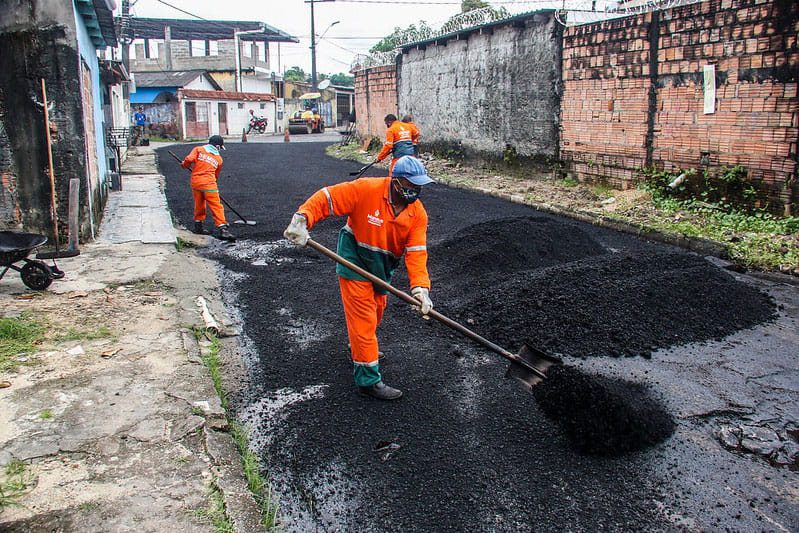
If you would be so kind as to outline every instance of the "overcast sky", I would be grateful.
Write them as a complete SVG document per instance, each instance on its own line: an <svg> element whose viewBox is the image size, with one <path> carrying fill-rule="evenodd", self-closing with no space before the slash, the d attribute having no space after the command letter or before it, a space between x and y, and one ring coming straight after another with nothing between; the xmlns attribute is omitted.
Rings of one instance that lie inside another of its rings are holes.
<svg viewBox="0 0 799 533"><path fill-rule="evenodd" d="M316 34L327 32L317 46L317 70L321 73L347 72L356 53L368 53L368 49L398 26L403 28L423 20L436 29L450 17L460 12L460 0L337 0L330 2L314 2ZM300 44L281 44L281 66L283 70L296 65L311 73L310 42L310 4L302 0L131 0L132 10L135 16L159 18L193 18L168 4L203 18L211 20L236 20L264 22L300 39ZM529 0L513 2L505 0L496 3L515 13L536 9L543 0ZM341 22L330 27L335 20Z"/></svg>

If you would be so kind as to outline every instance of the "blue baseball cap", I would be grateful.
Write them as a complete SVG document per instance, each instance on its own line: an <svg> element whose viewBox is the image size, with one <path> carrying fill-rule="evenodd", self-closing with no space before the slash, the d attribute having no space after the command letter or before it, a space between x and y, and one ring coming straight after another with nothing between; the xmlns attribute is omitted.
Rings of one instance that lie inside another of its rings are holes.
<svg viewBox="0 0 799 533"><path fill-rule="evenodd" d="M412 156L401 156L394 165L392 172L392 177L400 178L404 178L413 184L418 186L422 186L434 182L427 174L425 168L420 160Z"/></svg>

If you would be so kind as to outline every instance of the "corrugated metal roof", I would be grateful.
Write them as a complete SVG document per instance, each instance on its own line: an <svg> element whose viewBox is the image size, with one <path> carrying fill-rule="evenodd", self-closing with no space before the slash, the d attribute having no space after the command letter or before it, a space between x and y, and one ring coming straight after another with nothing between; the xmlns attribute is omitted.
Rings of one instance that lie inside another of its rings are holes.
<svg viewBox="0 0 799 533"><path fill-rule="evenodd" d="M168 71L146 72L134 72L136 87L174 87L178 88L183 87L206 73L204 70L192 70L188 71ZM220 90L221 88L211 76L206 76L210 83Z"/></svg>
<svg viewBox="0 0 799 533"><path fill-rule="evenodd" d="M254 21L233 21L145 18L131 18L131 24L134 38L163 39L165 27L170 27L171 39L192 40L217 40L234 39L234 31L246 31L257 30L264 26L264 32L240 36L240 40L255 41L266 41L299 43L298 39L280 30L262 22Z"/></svg>

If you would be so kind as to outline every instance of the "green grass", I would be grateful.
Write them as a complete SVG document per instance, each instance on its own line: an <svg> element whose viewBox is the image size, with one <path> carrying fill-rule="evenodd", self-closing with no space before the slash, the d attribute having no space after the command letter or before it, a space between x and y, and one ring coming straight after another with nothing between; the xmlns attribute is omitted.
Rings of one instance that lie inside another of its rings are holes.
<svg viewBox="0 0 799 533"><path fill-rule="evenodd" d="M28 315L24 314L20 317L8 318L0 318L0 371L7 371L16 368L19 364L16 358L19 354L26 354L36 350L36 345L44 339L46 328L43 322L37 320Z"/></svg>
<svg viewBox="0 0 799 533"><path fill-rule="evenodd" d="M571 188L579 185L579 181L575 178L569 176L562 179L557 182L562 186Z"/></svg>
<svg viewBox="0 0 799 533"><path fill-rule="evenodd" d="M272 497L271 487L261 474L260 462L257 457L249 448L248 436L245 429L239 424L231 422L231 435L238 448L242 458L242 464L249 488L259 505L263 519L262 524L270 531L274 531L277 527L279 507Z"/></svg>
<svg viewBox="0 0 799 533"><path fill-rule="evenodd" d="M108 327L102 326L92 330L87 330L75 328L69 328L63 333L57 336L53 341L58 342L90 340L104 339L114 337L111 331Z"/></svg>
<svg viewBox="0 0 799 533"><path fill-rule="evenodd" d="M49 409L44 409L38 415L40 420L50 420L53 418L53 414L51 410Z"/></svg>
<svg viewBox="0 0 799 533"><path fill-rule="evenodd" d="M236 444L242 459L242 466L248 486L261 510L262 516L262 525L271 531L276 530L278 518L278 507L272 497L271 488L261 474L260 464L256 455L250 450L247 433L242 426L233 421L229 420L231 436ZM221 345L218 338L212 335L207 335L195 327L194 334L198 340L204 337L208 339L211 343L207 350L202 350L201 359L209 371L215 389L220 399L223 408L227 411L228 405L228 399L222 383L220 351Z"/></svg>
<svg viewBox="0 0 799 533"><path fill-rule="evenodd" d="M12 506L19 506L18 499L27 493L33 481L33 477L28 470L27 466L24 462L15 459L7 464L0 479L0 513L5 508Z"/></svg>
<svg viewBox="0 0 799 533"><path fill-rule="evenodd" d="M235 530L226 513L223 496L218 488L212 484L209 489L210 494L210 503L209 508L196 511L196 515L201 518L206 520L214 526L216 533L235 533Z"/></svg>

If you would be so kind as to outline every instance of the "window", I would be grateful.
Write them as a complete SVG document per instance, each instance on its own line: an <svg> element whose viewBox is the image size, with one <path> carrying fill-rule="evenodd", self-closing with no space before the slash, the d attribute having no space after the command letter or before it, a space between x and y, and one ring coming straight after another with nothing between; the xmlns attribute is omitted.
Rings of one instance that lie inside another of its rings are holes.
<svg viewBox="0 0 799 533"><path fill-rule="evenodd" d="M190 55L193 57L201 57L206 55L206 42L203 40L190 40Z"/></svg>
<svg viewBox="0 0 799 533"><path fill-rule="evenodd" d="M144 39L134 39L131 43L129 47L129 59L133 60L137 58L137 56L142 57L144 56ZM124 44L121 46L125 46Z"/></svg>
<svg viewBox="0 0 799 533"><path fill-rule="evenodd" d="M208 55L211 56L218 56L218 41L212 40L211 41L207 41L208 47Z"/></svg>
<svg viewBox="0 0 799 533"><path fill-rule="evenodd" d="M197 122L200 123L208 122L208 110L206 102L200 102L197 108Z"/></svg>
<svg viewBox="0 0 799 533"><path fill-rule="evenodd" d="M239 109L243 109L244 107L244 103L240 102L237 104L238 108Z"/></svg>
<svg viewBox="0 0 799 533"><path fill-rule="evenodd" d="M260 103L260 109L264 109L266 108L266 104L264 103Z"/></svg>
<svg viewBox="0 0 799 533"><path fill-rule="evenodd" d="M255 45L256 45L257 59L262 62L266 62L266 47L264 42L256 42Z"/></svg>
<svg viewBox="0 0 799 533"><path fill-rule="evenodd" d="M147 58L152 59L159 59L159 45L162 40L152 39L145 39L145 54Z"/></svg>
<svg viewBox="0 0 799 533"><path fill-rule="evenodd" d="M185 104L186 116L186 122L197 122L196 103L194 102L188 102Z"/></svg>
<svg viewBox="0 0 799 533"><path fill-rule="evenodd" d="M252 43L250 42L244 42L242 43L243 51L243 56L246 57L251 58L252 56Z"/></svg>

